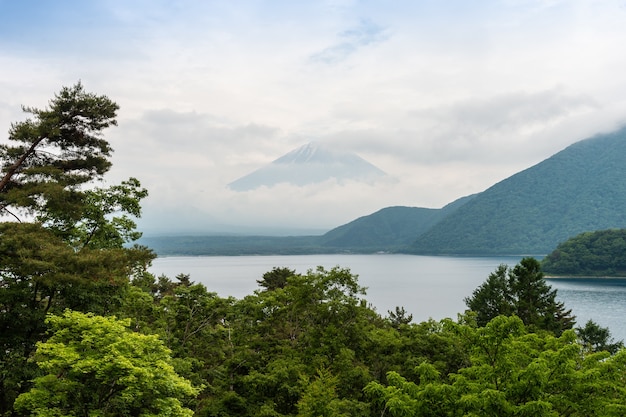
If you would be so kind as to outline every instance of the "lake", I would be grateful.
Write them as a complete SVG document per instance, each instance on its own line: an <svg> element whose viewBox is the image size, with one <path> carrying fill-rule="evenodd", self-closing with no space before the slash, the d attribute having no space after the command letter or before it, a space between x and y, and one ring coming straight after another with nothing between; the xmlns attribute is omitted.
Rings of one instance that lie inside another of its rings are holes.
<svg viewBox="0 0 626 417"><path fill-rule="evenodd" d="M359 285L367 287L366 299L382 315L400 305L418 322L432 318L438 320L448 317L453 318L465 310L464 298L468 296L501 264L514 266L522 257L442 257L388 254L371 255L325 255L170 257L156 258L150 271L156 275L164 274L172 278L181 273L190 274L192 281L203 283L207 288L223 297L232 296L240 299L259 288L256 281L266 272L275 267L287 267L299 273L322 266L328 269L337 266L348 268L359 277ZM609 327L615 340L626 340L626 279L570 279L561 278L547 280L558 292L558 299L577 316L577 325L583 326L589 318L604 327Z"/></svg>

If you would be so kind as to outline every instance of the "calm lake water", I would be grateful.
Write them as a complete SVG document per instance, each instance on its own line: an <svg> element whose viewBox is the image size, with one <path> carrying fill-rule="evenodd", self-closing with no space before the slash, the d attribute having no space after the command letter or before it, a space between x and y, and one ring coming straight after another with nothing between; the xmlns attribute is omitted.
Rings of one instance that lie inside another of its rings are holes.
<svg viewBox="0 0 626 417"><path fill-rule="evenodd" d="M359 285L367 287L366 299L382 316L397 306L403 306L417 322L430 319L456 318L457 314L465 310L464 298L468 296L501 264L514 266L522 257L438 257L406 255L378 254L374 255L321 255L287 256L185 257L169 257L159 258L154 261L151 272L157 275L164 274L172 278L181 273L189 274L193 281L203 283L208 289L224 297L230 296L242 298L259 288L256 281L266 272L275 267L289 267L300 274L321 265L328 269L336 266L347 268L359 276ZM576 315L578 325L584 325L588 319L592 319L602 326L609 327L615 340L626 340L626 279L560 279L550 279L548 283L558 290L558 298Z"/></svg>

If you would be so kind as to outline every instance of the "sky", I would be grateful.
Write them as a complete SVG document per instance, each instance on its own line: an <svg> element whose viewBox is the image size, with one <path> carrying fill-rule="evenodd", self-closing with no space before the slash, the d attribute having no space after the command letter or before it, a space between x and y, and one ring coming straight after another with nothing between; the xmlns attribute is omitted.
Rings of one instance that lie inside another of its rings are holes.
<svg viewBox="0 0 626 417"><path fill-rule="evenodd" d="M621 127L626 121L626 0L391 0L240 0L0 0L0 142L5 142L10 123L24 119L21 105L44 108L56 92L81 80L87 91L106 95L119 104L118 125L105 132L115 151L107 185L135 176L149 191L138 226L147 233L276 230L289 234L328 230L388 206L441 207L465 195L480 192L500 181L543 160L579 140ZM387 173L388 179L372 184L332 181L301 187L286 184L244 192L231 191L226 185L309 142L323 143L343 151L354 152Z"/></svg>

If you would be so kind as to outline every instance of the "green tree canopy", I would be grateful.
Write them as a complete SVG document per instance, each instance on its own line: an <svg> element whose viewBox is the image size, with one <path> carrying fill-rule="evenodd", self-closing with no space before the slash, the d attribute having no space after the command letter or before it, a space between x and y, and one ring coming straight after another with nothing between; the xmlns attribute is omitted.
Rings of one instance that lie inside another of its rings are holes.
<svg viewBox="0 0 626 417"><path fill-rule="evenodd" d="M463 416L482 416L503 417L523 416L542 417L569 416L573 417L618 416L626 414L626 391L622 380L626 371L626 349L611 357L607 352L587 354L576 341L573 330L566 331L558 338L548 332L528 333L519 317L498 316L481 328L450 322L446 324L467 339L471 355L471 364L446 378L429 362L425 361L417 367L419 379L412 382L395 371L388 374L388 385L372 381L366 388L366 392L378 408L378 415L422 417Z"/></svg>
<svg viewBox="0 0 626 417"><path fill-rule="evenodd" d="M588 320L584 327L578 327L575 329L580 342L587 351L594 352L607 351L613 354L615 353L624 347L623 341L615 341L611 336L610 329L602 327L592 320Z"/></svg>
<svg viewBox="0 0 626 417"><path fill-rule="evenodd" d="M284 288L287 284L288 278L296 274L295 270L289 268L283 267L275 267L270 271L264 273L262 279L256 281L260 286L269 291L274 290L280 288Z"/></svg>
<svg viewBox="0 0 626 417"><path fill-rule="evenodd" d="M170 352L156 336L135 333L127 329L131 320L119 320L114 317L103 317L68 310L61 316L50 316L47 320L53 334L46 342L39 343L34 359L45 375L35 379L33 388L28 392L20 395L15 402L15 408L19 412L34 416L57 416L76 415L109 417L120 416L192 416L192 411L183 406L185 399L195 396L198 391L189 382L176 374L171 364Z"/></svg>

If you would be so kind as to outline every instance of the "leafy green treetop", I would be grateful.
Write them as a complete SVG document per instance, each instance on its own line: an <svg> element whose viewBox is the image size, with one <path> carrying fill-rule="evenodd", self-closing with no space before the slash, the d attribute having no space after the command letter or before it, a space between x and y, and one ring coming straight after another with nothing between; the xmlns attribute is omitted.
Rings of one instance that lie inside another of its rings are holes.
<svg viewBox="0 0 626 417"><path fill-rule="evenodd" d="M296 271L286 267L274 267L271 271L265 272L260 280L257 280L257 283L266 290L270 291L286 287L288 278L296 275Z"/></svg>
<svg viewBox="0 0 626 417"><path fill-rule="evenodd" d="M388 310L389 320L394 328L398 328L403 325L407 325L411 323L413 319L413 315L406 312L405 307L395 306L395 312L391 310Z"/></svg>
<svg viewBox="0 0 626 417"><path fill-rule="evenodd" d="M473 326L448 322L448 326L467 339L472 363L451 375L442 375L432 363L424 361L416 369L419 375L418 381L411 381L397 372L388 372L387 383L371 382L364 390L378 409L378 415L432 417L480 416L507 417L525 416L542 417L570 416L575 417L608 416L626 416L626 392L623 381L626 370L626 349L612 356L605 352L588 354L577 342L573 330L567 330L558 338L548 332L528 333L519 317L498 316L479 329Z"/></svg>
<svg viewBox="0 0 626 417"><path fill-rule="evenodd" d="M11 125L8 138L12 145L0 144L0 215L9 215L21 221L18 214L22 213L30 215L79 249L86 246L97 247L121 247L123 243L137 240L141 235L134 230L136 225L127 215L138 217L141 211L139 201L147 196L147 191L141 187L139 181L133 178L108 188L86 188L88 184L101 178L110 169L112 148L102 135L104 129L117 124L115 119L118 105L105 96L100 96L86 92L80 82L71 87L64 87L50 102L45 110L24 106L23 110L34 117Z"/></svg>
<svg viewBox="0 0 626 417"><path fill-rule="evenodd" d="M35 379L33 388L28 392L20 395L15 402L15 409L19 412L34 416L98 416L103 417L126 416L192 416L193 412L183 406L185 399L196 396L197 390L188 381L177 375L171 364L170 352L156 336L135 333L127 329L130 321L69 311L60 316L50 316L47 320L54 334L45 343L39 343L34 359L45 374Z"/></svg>

